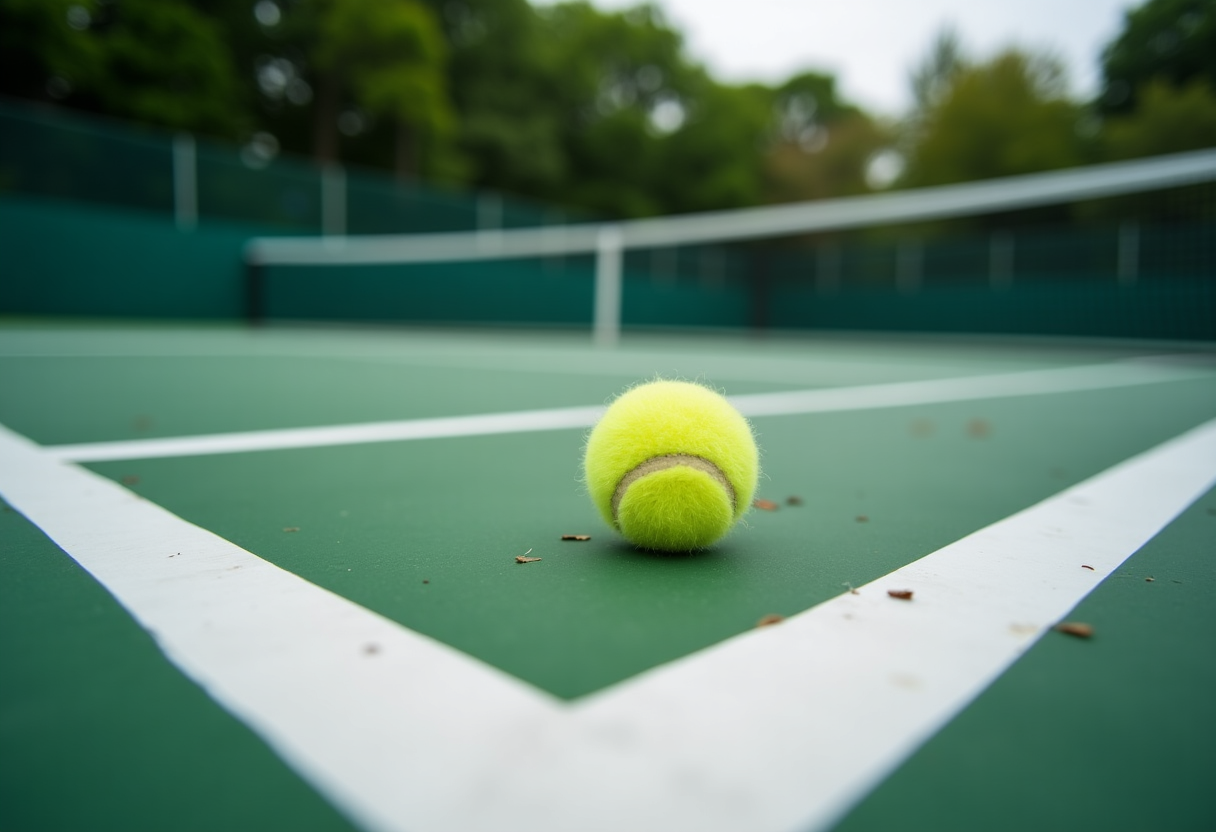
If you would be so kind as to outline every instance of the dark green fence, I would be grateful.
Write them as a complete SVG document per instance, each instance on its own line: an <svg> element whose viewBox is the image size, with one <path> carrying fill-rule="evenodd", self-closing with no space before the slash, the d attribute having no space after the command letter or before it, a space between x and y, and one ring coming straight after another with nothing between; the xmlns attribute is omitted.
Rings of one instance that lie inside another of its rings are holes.
<svg viewBox="0 0 1216 832"><path fill-rule="evenodd" d="M622 315L623 325L1023 333L1216 340L1216 189L1209 185L1055 210L1047 222L1042 215L1015 216L948 228L884 229L776 245L697 246L625 252ZM303 161L151 131L0 101L0 314L238 319L248 312L242 285L242 246L252 236L292 233L393 233L523 227L575 221L568 212L496 195L427 188L371 171L316 167ZM518 260L417 266L267 267L262 303L269 318L590 326L595 268L589 255Z"/></svg>

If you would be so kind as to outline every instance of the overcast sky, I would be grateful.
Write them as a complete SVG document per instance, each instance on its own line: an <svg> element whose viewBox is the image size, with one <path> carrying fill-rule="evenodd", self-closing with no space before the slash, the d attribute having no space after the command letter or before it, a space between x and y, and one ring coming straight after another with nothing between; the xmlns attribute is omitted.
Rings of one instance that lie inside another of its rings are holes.
<svg viewBox="0 0 1216 832"><path fill-rule="evenodd" d="M687 39L690 53L723 81L779 81L802 69L828 70L836 74L846 97L881 115L900 115L909 104L908 71L925 53L935 34L945 25L954 25L970 55L986 57L1007 44L1052 50L1066 62L1075 93L1091 96L1098 86L1098 58L1102 47L1120 31L1124 10L1139 5L1142 0L654 0ZM606 9L633 7L639 0L592 0L594 5Z"/></svg>

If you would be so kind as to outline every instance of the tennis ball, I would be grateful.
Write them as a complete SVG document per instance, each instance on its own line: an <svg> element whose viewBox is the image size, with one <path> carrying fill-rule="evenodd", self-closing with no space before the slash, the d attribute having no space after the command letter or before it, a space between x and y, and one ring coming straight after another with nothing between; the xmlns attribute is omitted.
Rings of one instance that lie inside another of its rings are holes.
<svg viewBox="0 0 1216 832"><path fill-rule="evenodd" d="M723 537L751 505L759 473L758 452L749 424L722 395L697 383L659 380L632 388L615 400L588 436L584 460L585 480L593 501L605 520L635 545L665 551L689 551L706 547Z"/></svg>

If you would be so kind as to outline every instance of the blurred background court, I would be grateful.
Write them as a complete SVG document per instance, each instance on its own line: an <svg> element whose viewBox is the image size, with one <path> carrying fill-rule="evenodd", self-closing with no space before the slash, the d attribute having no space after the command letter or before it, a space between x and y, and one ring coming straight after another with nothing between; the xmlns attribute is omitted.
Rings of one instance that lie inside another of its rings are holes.
<svg viewBox="0 0 1216 832"><path fill-rule="evenodd" d="M503 673L539 695L573 705L752 630L762 616L800 614L1210 422L1216 402L1216 10L1201 0L1130 2L1093 53L1088 87L1049 42L978 48L945 15L907 68L900 111L853 101L848 70L826 71L811 50L800 68L777 80L728 80L693 46L668 7L487 0L269 0L199 3L179 0L0 1L0 426L33 442L39 458L76 464L328 591ZM1216 504L1208 491L1084 599L1074 613L1099 633L1088 642L1050 632L947 725L872 779L833 829L1211 829L1216 811L1207 783L1216 764L1213 544ZM353 804L179 671L121 602L64 552L6 490L0 611L0 827L16 829L373 829ZM701 380L733 396L755 425L764 456L760 497L773 501L710 553L663 559L622 546L596 516L578 480L586 416L631 384L657 375ZM458 427L516 415L557 423L509 430ZM767 394L806 397L785 412L760 408ZM544 561L517 567L512 558L530 549Z"/></svg>

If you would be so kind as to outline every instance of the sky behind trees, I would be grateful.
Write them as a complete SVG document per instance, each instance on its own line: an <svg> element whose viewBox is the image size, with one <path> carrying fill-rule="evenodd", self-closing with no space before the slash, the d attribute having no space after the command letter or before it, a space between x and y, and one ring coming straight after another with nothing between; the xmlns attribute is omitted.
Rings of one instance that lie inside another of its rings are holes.
<svg viewBox="0 0 1216 832"><path fill-rule="evenodd" d="M745 5L733 0L655 0L668 17L686 36L690 53L723 80L776 82L808 68L836 74L843 95L879 115L900 116L912 105L906 75L936 33L949 25L977 52L994 53L1010 45L1051 51L1065 64L1074 96L1095 96L1101 83L1100 51L1120 32L1124 11L1138 4L1133 0L855 0L749 0ZM600 9L623 9L635 4L633 0L593 0ZM538 0L540 6L555 0Z"/></svg>

